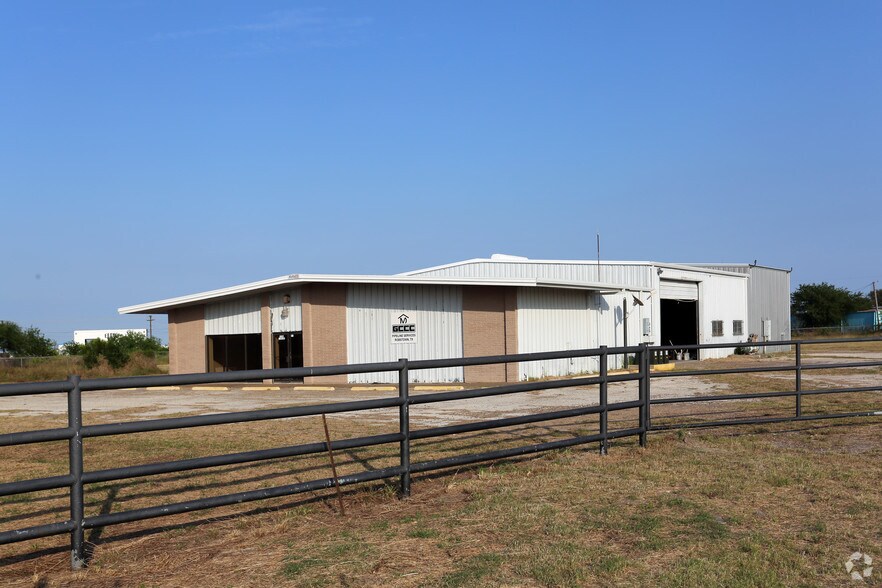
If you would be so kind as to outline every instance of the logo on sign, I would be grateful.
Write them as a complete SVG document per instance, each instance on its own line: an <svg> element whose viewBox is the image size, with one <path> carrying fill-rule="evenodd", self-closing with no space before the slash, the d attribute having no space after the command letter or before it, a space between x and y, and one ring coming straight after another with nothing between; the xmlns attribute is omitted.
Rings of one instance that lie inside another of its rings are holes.
<svg viewBox="0 0 882 588"><path fill-rule="evenodd" d="M412 343L416 343L416 325L407 314L403 313L397 317L397 323L393 322L392 329L392 344Z"/></svg>

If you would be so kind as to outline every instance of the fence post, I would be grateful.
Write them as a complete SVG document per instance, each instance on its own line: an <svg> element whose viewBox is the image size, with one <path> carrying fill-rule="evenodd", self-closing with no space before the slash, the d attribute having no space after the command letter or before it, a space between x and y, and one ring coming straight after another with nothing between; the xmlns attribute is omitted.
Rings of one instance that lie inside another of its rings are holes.
<svg viewBox="0 0 882 588"><path fill-rule="evenodd" d="M73 388L68 392L68 427L73 430L73 435L69 441L69 463L70 473L73 479L70 488L70 515L73 526L71 533L71 568L76 571L87 565L85 560L83 518L84 518L83 471L82 411L80 376L76 375L70 375L68 380L73 384Z"/></svg>
<svg viewBox="0 0 882 588"><path fill-rule="evenodd" d="M639 443L641 447L646 447L649 416L649 374L648 347L646 343L640 343L640 354L639 371L640 376L639 383L639 399L641 403L639 410L639 429L640 427Z"/></svg>
<svg viewBox="0 0 882 588"><path fill-rule="evenodd" d="M646 362L645 370L646 374L645 381L645 407L646 413L645 418L645 422L647 433L651 428L651 379L652 365L651 361L652 357L651 352L648 345L647 348L647 353L649 353Z"/></svg>
<svg viewBox="0 0 882 588"><path fill-rule="evenodd" d="M403 470L400 479L400 497L407 497L411 494L410 447L409 404L408 361L406 358L401 358L402 366L399 371L399 398L401 403L399 407L399 413L400 433L402 437L400 444L400 464Z"/></svg>
<svg viewBox="0 0 882 588"><path fill-rule="evenodd" d="M608 384L607 380L608 374L608 358L607 345L600 346L601 352L599 358L600 386L599 390L600 418L600 433L601 437L600 452L601 455L608 455Z"/></svg>
<svg viewBox="0 0 882 588"><path fill-rule="evenodd" d="M795 362L795 381L796 403L796 417L798 418L802 416L801 394L801 374L802 368L801 347L801 343L797 342L795 345L796 349Z"/></svg>

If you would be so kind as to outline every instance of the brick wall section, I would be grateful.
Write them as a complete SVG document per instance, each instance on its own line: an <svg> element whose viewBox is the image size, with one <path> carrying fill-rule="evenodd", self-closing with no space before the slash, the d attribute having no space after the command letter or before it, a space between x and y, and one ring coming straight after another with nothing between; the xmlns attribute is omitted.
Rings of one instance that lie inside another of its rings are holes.
<svg viewBox="0 0 882 588"><path fill-rule="evenodd" d="M303 287L302 295L303 346L304 366L308 367L315 366L347 364L346 298L347 290L346 284L312 284ZM305 379L305 383L347 383L347 375L340 376L310 377Z"/></svg>
<svg viewBox="0 0 882 588"><path fill-rule="evenodd" d="M178 349L177 338L177 325L175 321L175 310L170 310L167 315L168 329L169 362L169 373L174 374L178 373L177 368Z"/></svg>
<svg viewBox="0 0 882 588"><path fill-rule="evenodd" d="M509 333L510 314L508 310L511 296L509 291L515 292L513 288L488 287L463 287L463 356L468 357L490 355L500 355L516 352L517 335L515 331L513 340ZM468 366L464 368L464 378L467 383L517 381L517 365L511 369L501 363L483 366ZM512 340L515 345L513 351L511 346ZM513 374L514 380L508 378Z"/></svg>
<svg viewBox="0 0 882 588"><path fill-rule="evenodd" d="M513 287L504 288L505 292L505 327L506 349L506 354L518 354L518 327L517 304L517 289ZM519 363L511 363L506 365L506 381L514 383L519 381Z"/></svg>
<svg viewBox="0 0 882 588"><path fill-rule="evenodd" d="M274 367L273 356L273 341L271 321L269 295L263 295L261 298L261 310L260 314L261 330L262 366L263 369L271 369Z"/></svg>
<svg viewBox="0 0 882 588"><path fill-rule="evenodd" d="M169 340L169 370L171 374L202 373L206 372L206 346L204 320L204 305L199 305L170 310L168 314Z"/></svg>
<svg viewBox="0 0 882 588"><path fill-rule="evenodd" d="M270 309L270 295L264 294L261 298L261 338L262 360L262 369L271 369L274 367L273 354L273 340ZM271 383L273 380L264 380L264 383Z"/></svg>

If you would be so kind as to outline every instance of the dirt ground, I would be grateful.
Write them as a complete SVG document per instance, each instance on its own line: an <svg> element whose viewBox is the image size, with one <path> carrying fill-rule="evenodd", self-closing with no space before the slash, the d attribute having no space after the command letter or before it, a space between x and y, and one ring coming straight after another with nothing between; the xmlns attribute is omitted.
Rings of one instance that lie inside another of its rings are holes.
<svg viewBox="0 0 882 588"><path fill-rule="evenodd" d="M84 416L123 411L136 418L155 418L169 415L244 411L295 405L318 404L389 397L397 394L392 386L361 386L335 385L333 390L319 390L315 387L286 384L267 386L246 384L240 385L98 391L83 393ZM501 418L531 412L595 405L599 402L598 386L537 391L531 393L479 398L418 406L412 409L412 420L428 426L444 425L478 416ZM730 384L703 377L677 377L673 378L654 378L651 387L652 398L665 398L725 394L733 389ZM43 395L0 398L0 416L42 416L67 414L66 394ZM877 368L858 372L820 373L806 370L802 376L804 388L840 386L871 386L881 382L882 370ZM774 365L793 365L791 354L735 356L720 360L680 363L676 369L688 370L727 367L762 367ZM882 351L817 350L807 346L803 350L803 364L812 365L849 361L882 361ZM621 402L637 399L637 382L613 383L609 387L609 402ZM371 411L369 418L383 420L397 417L397 409ZM792 372L767 373L763 377L786 382L795 380ZM413 396L438 391L416 385Z"/></svg>
<svg viewBox="0 0 882 588"><path fill-rule="evenodd" d="M655 435L644 452L630 439L615 441L609 457L600 459L595 447L536 457L512 464L488 465L416 478L414 499L397 502L392 485L346 488L347 517L338 517L332 492L323 492L93 530L87 538L95 553L89 571L68 573L65 536L0 547L0 585L64 586L191 585L266 586L700 586L847 585L835 565L858 548L880 554L882 530L877 521L880 442L878 417L861 420L674 432ZM390 397L398 394L393 386L314 387L242 385L86 392L83 396L85 424ZM320 417L87 439L87 470L261 449L324 440ZM327 455L310 456L88 485L86 516L328 477ZM411 416L414 429L597 404L597 386L565 388L413 406ZM414 461L524 445L597 432L597 416L415 442ZM652 398L679 397L793 389L792 372L653 378ZM0 448L0 482L67 473L66 443ZM58 426L66 419L66 395L0 398L0 433ZM793 398L654 406L653 419L712 418L792 414ZM67 491L63 490L0 498L0 528L7 529L61 520L67 516ZM329 416L332 439L397 431L398 408ZM882 368L804 371L803 388L882 385ZM340 475L396 465L398 456L396 444L343 451L337 456ZM804 398L805 411L838 412L882 409L879 392ZM793 353L736 357L678 365L677 370L792 365ZM882 360L882 351L806 349L804 364ZM610 384L610 402L637 399L637 382ZM636 410L610 415L610 429L635 426ZM440 391L414 385L414 396Z"/></svg>
<svg viewBox="0 0 882 588"><path fill-rule="evenodd" d="M388 397L398 395L394 390L373 391L344 386L329 391L305 390L282 384L278 390L242 390L251 386L234 385L225 390L193 390L186 387L179 390L154 390L148 389L87 392L83 394L83 411L87 421L90 414L126 411L131 417L152 418L175 414L230 412L298 405L331 403ZM530 393L470 399L417 406L412 409L412 419L428 425L443 425L477 415L503 417L534 411L563 409L598 404L599 390L594 386L539 391ZM0 398L0 416L41 416L66 414L67 403L65 394L45 394L47 395ZM729 386L705 382L698 378L678 378L653 381L653 397L687 396L723 392ZM609 402L621 402L638 398L636 381L609 385ZM378 419L397 418L397 409L371 411L370 418ZM353 417L364 418L366 413L349 413ZM413 395L427 394L432 391L415 391Z"/></svg>

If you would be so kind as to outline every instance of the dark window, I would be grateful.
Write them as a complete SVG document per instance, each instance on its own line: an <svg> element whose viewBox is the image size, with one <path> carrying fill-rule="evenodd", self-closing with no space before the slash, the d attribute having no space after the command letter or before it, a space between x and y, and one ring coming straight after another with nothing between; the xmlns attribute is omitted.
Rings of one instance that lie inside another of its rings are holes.
<svg viewBox="0 0 882 588"><path fill-rule="evenodd" d="M256 369L262 369L262 347L260 334L239 334L237 335L212 335L207 338L208 372L219 372Z"/></svg>
<svg viewBox="0 0 882 588"><path fill-rule="evenodd" d="M716 337L723 336L723 321L719 320L714 320L716 321L712 321L712 336Z"/></svg>
<svg viewBox="0 0 882 588"><path fill-rule="evenodd" d="M733 320L733 336L743 336L743 320Z"/></svg>

